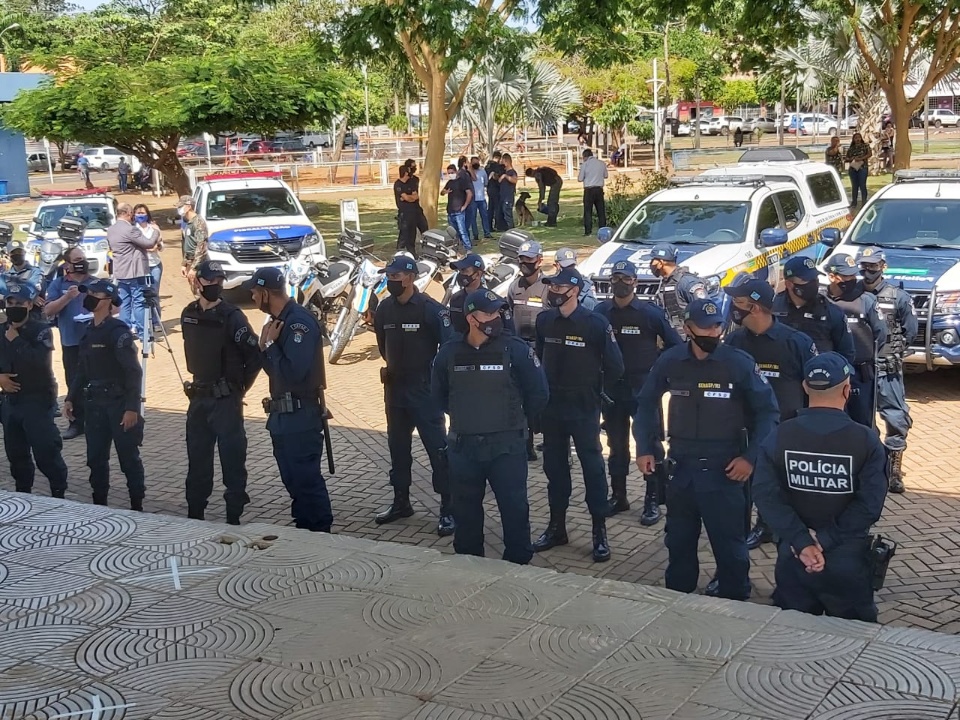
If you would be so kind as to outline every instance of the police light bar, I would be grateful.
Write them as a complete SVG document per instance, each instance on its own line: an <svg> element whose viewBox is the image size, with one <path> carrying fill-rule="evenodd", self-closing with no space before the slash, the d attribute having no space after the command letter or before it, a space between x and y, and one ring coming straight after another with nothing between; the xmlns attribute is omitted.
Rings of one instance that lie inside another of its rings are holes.
<svg viewBox="0 0 960 720"><path fill-rule="evenodd" d="M234 172L212 173L203 177L204 181L219 181L268 178L273 179L282 179L282 172L278 171L251 171L249 172Z"/></svg>
<svg viewBox="0 0 960 720"><path fill-rule="evenodd" d="M742 174L736 175L730 174L716 175L699 175L695 177L671 178L671 184L678 185L698 185L702 184L715 185L749 185L758 186L765 185L767 179L763 175L753 174L752 175Z"/></svg>
<svg viewBox="0 0 960 720"><path fill-rule="evenodd" d="M933 182L940 182L944 181L953 182L960 182L960 171L950 170L900 170L895 173L895 182L916 182L920 181Z"/></svg>
<svg viewBox="0 0 960 720"><path fill-rule="evenodd" d="M61 197L65 198L78 197L107 196L109 193L109 188L93 188L89 189L59 190L40 190L40 196L48 198L56 198Z"/></svg>

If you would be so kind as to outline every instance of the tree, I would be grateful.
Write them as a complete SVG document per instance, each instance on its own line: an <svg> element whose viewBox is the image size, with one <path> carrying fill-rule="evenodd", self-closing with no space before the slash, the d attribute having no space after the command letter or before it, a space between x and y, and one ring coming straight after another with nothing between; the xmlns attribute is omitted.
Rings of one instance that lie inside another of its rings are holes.
<svg viewBox="0 0 960 720"><path fill-rule="evenodd" d="M178 194L190 193L189 180L176 155L180 137L208 132L239 131L266 134L277 130L329 121L340 106L346 82L340 73L319 69L307 53L286 53L282 59L269 50L261 53L237 52L200 57L147 62L135 68L104 64L22 94L2 112L3 124L31 137L47 137L53 140L73 140L92 145L113 145L163 173Z"/></svg>
<svg viewBox="0 0 960 720"><path fill-rule="evenodd" d="M598 124L612 131L614 144L619 145L625 138L625 127L628 122L634 119L637 114L637 105L629 98L622 98L605 104L594 113L594 117Z"/></svg>
<svg viewBox="0 0 960 720"><path fill-rule="evenodd" d="M758 101L756 84L753 80L739 79L726 81L722 91L718 99L719 103L728 111L742 106L751 105L755 105Z"/></svg>

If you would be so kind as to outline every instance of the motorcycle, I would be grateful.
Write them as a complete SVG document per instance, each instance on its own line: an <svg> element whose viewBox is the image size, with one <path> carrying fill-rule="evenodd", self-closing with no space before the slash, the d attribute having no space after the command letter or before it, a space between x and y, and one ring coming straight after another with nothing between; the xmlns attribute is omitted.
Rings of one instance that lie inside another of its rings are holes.
<svg viewBox="0 0 960 720"><path fill-rule="evenodd" d="M381 298L386 294L387 278L368 257L364 257L357 268L346 306L342 308L330 335L329 362L336 364L361 325L371 325L376 308ZM417 262L418 274L414 284L420 292L424 292L433 280L443 282L442 270L447 267L455 251L456 236L451 237L449 233L429 229L423 236L421 254L421 259ZM347 229L345 233L356 237L361 234Z"/></svg>
<svg viewBox="0 0 960 720"><path fill-rule="evenodd" d="M485 266L483 286L502 297L506 297L508 289L516 278L520 276L519 260L517 252L522 243L534 239L522 231L509 231L500 238L498 246L499 254L487 254L482 256ZM457 273L453 273L444 283L445 292L442 304L449 305L450 299L459 289L455 282Z"/></svg>

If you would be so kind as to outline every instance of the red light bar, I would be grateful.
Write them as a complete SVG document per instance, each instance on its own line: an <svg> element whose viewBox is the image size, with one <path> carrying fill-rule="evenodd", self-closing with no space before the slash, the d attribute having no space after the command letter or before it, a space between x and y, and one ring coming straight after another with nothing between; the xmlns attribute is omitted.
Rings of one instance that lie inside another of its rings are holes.
<svg viewBox="0 0 960 720"><path fill-rule="evenodd" d="M251 171L249 172L237 172L231 173L227 172L221 173L213 173L203 176L203 180L211 181L218 180L235 180L248 179L265 178L282 179L282 172L278 171L267 171L257 172Z"/></svg>
<svg viewBox="0 0 960 720"><path fill-rule="evenodd" d="M105 195L110 192L110 188L93 188L87 189L66 190L40 190L40 195L44 197L80 197L101 195Z"/></svg>

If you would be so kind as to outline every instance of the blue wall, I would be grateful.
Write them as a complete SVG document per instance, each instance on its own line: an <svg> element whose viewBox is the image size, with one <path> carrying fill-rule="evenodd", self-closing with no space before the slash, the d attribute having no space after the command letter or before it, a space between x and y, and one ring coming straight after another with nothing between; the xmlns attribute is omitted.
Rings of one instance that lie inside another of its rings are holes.
<svg viewBox="0 0 960 720"><path fill-rule="evenodd" d="M0 181L5 180L7 184L7 196L26 197L30 194L26 157L25 141L22 135L10 131L0 126ZM6 198L0 198L1 202Z"/></svg>

